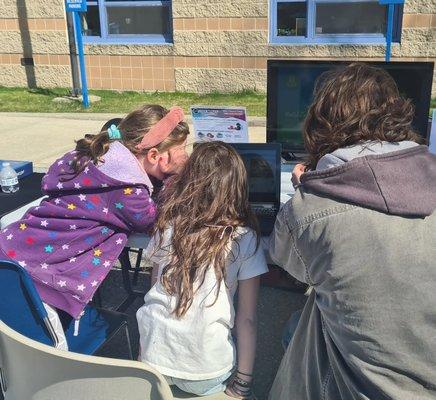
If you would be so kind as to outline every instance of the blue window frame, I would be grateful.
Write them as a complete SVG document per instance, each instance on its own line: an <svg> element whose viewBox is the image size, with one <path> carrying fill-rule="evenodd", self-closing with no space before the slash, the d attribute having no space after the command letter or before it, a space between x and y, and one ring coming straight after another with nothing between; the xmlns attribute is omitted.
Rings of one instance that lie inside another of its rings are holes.
<svg viewBox="0 0 436 400"><path fill-rule="evenodd" d="M91 0L87 2L87 12L81 14L82 18L83 36L85 43L92 44L161 44L172 43L172 19L171 0Z"/></svg>
<svg viewBox="0 0 436 400"><path fill-rule="evenodd" d="M270 0L270 13L269 24L270 43L275 44L386 44L387 7L379 4L378 0ZM403 6L395 6L393 41L399 42L401 35L401 23L403 10Z"/></svg>

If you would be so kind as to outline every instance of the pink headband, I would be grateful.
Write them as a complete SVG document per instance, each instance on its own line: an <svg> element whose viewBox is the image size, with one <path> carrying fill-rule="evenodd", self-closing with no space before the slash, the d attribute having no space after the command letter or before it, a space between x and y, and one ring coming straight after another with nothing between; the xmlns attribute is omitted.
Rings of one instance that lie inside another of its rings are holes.
<svg viewBox="0 0 436 400"><path fill-rule="evenodd" d="M153 126L143 138L140 144L135 147L138 149L149 149L156 146L167 138L176 127L184 118L184 113L182 108L178 107L172 107L168 113L159 121Z"/></svg>

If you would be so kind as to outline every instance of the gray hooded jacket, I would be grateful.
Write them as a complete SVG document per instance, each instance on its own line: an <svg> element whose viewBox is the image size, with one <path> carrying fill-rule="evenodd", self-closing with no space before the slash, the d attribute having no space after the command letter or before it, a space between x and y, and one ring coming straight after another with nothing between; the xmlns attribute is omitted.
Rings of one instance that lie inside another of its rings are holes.
<svg viewBox="0 0 436 400"><path fill-rule="evenodd" d="M436 157L430 154L426 146L413 146L402 143L399 151L384 153L388 149L343 149L325 158L315 171L303 175L301 185L294 196L280 211L271 240L270 251L271 258L296 278L311 285L314 289L308 299L293 339L283 359L270 394L270 400L309 400L393 399L397 400L436 399L436 212Z"/></svg>

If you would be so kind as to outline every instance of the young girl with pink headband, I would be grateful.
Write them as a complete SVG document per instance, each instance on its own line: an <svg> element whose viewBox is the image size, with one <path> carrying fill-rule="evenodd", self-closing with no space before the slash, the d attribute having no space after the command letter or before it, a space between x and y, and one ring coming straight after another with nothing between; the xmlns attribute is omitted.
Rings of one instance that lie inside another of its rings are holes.
<svg viewBox="0 0 436 400"><path fill-rule="evenodd" d="M145 105L129 114L119 122L118 126L112 125L95 135L89 135L77 141L76 149L66 154L54 162L43 179L42 190L48 197L37 207L31 208L20 221L10 225L0 233L0 258L8 258L18 263L29 272L51 318L58 322L57 310L62 310L77 320L117 259L132 232L147 232L154 224L157 214L153 198L153 183L177 173L187 159L185 148L189 129L185 121L182 109L176 107L169 110L157 105ZM64 349L68 348L66 341L59 345ZM62 341L65 337L62 332L57 332Z"/></svg>

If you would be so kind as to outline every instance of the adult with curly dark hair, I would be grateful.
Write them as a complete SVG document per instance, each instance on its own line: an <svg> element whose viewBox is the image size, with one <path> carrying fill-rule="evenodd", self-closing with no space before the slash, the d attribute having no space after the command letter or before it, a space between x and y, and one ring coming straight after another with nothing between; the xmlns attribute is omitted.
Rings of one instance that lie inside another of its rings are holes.
<svg viewBox="0 0 436 400"><path fill-rule="evenodd" d="M351 64L323 75L316 86L314 102L309 109L304 128L305 145L309 156L307 164L296 168L293 179L297 189L294 198L284 206L278 216L270 247L271 258L295 277L313 288L281 364L270 394L270 400L311 400L388 399L403 400L436 398L436 192L436 157L431 155L412 128L413 107L410 101L402 98L392 78L383 70L364 64Z"/></svg>

